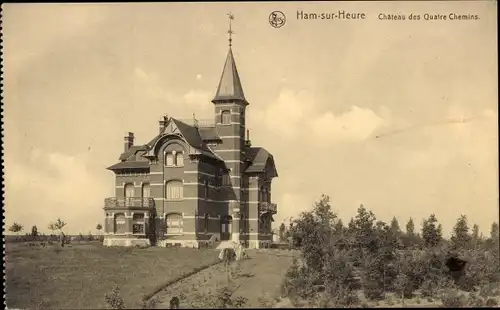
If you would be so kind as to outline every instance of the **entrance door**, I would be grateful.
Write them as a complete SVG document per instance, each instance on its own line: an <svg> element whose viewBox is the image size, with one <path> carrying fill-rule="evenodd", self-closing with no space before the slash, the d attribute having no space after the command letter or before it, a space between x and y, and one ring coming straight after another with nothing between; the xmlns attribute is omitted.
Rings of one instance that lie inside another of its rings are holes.
<svg viewBox="0 0 500 310"><path fill-rule="evenodd" d="M227 240L231 240L232 228L232 217L230 216L225 216L221 217L221 241Z"/></svg>

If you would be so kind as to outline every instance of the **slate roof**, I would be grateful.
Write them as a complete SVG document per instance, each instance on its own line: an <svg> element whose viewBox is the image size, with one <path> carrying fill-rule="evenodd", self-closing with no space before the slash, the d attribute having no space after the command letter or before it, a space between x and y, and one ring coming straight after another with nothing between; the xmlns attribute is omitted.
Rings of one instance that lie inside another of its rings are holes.
<svg viewBox="0 0 500 310"><path fill-rule="evenodd" d="M200 127L198 131L203 140L208 142L209 141L217 141L222 142L222 140L217 133L214 127Z"/></svg>
<svg viewBox="0 0 500 310"><path fill-rule="evenodd" d="M223 70L222 74L216 94L212 102L225 101L231 100L244 102L247 106L249 104L245 98L243 90L231 48L229 48L225 64Z"/></svg>
<svg viewBox="0 0 500 310"><path fill-rule="evenodd" d="M111 170L130 169L145 169L149 168L149 162L147 161L141 160L143 161L124 161L116 164L106 169Z"/></svg>
<svg viewBox="0 0 500 310"><path fill-rule="evenodd" d="M270 153L265 149L261 147L251 147L246 150L246 156L245 160L250 163L249 167L244 171L247 173L255 173L264 172L269 161L271 161L272 166L274 171L271 171L274 177L278 177L274 162L274 159L271 153Z"/></svg>
<svg viewBox="0 0 500 310"><path fill-rule="evenodd" d="M129 151L122 153L119 158L120 161L126 160L130 158L132 156L136 154L136 152L141 151L147 151L147 149L148 149L146 145L141 145L139 146L134 146L130 147Z"/></svg>
<svg viewBox="0 0 500 310"><path fill-rule="evenodd" d="M214 153L209 147L205 141L216 141L220 139L215 130L215 128L196 128L174 118L170 118L169 122L173 122L179 130L180 133L184 138L188 144L203 156L206 156L219 161L223 161L221 157ZM149 167L149 162L144 160L138 160L138 158L147 152L151 153L157 141L164 136L164 132L161 132L145 145L133 146L126 152L122 153L119 158L121 162L106 169L111 170L130 169L145 168Z"/></svg>

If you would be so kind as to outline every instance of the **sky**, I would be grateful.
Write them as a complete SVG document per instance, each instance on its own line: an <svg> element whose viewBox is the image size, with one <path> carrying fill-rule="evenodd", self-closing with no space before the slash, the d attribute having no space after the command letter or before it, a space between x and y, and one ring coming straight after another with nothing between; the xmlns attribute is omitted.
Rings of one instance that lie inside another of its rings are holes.
<svg viewBox="0 0 500 310"><path fill-rule="evenodd" d="M158 133L158 120L165 114L179 118L212 118L214 96L228 49L226 12L233 12L233 51L246 97L250 104L247 110L247 126L254 146L263 146L274 155L279 175L273 182L272 195L278 206L275 225L310 208L322 193L330 195L333 209L346 224L361 204L373 211L378 219L389 222L395 215L403 227L411 216L417 224L434 212L447 235L461 214L467 215L471 227L475 222L486 236L492 223L499 218L498 196L497 5L494 1L460 2L364 2L188 3L55 4L3 4L3 87L5 223L20 222L28 231L33 224L43 232L49 223L59 217L68 223L65 231L72 233L95 231L95 226L103 221L103 199L114 195L114 174L105 169L118 161L126 131L134 132L137 144L145 143ZM366 20L297 20L297 11L321 13L339 11L366 13ZM423 13L453 14L478 14L479 20L445 21L424 21ZM277 10L288 16L285 25L279 29L269 26L269 14ZM378 20L378 14L421 14L421 20Z"/></svg>

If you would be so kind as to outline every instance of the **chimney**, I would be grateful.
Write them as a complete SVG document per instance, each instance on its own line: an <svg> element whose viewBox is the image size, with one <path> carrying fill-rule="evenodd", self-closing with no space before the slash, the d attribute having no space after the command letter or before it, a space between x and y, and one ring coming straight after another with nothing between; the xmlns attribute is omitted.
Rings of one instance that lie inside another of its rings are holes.
<svg viewBox="0 0 500 310"><path fill-rule="evenodd" d="M168 121L168 115L165 114L165 116L163 116L163 119L159 121L159 133L162 133L163 132Z"/></svg>
<svg viewBox="0 0 500 310"><path fill-rule="evenodd" d="M248 129L247 128L246 132L245 147L251 147L250 134Z"/></svg>
<svg viewBox="0 0 500 310"><path fill-rule="evenodd" d="M134 144L134 134L132 132L128 132L128 135L124 137L124 151L127 152Z"/></svg>

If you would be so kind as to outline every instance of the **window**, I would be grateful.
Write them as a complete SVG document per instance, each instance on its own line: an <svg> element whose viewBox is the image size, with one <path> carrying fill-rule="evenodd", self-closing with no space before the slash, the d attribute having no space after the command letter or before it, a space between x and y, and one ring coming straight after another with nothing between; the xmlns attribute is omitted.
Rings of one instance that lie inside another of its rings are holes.
<svg viewBox="0 0 500 310"><path fill-rule="evenodd" d="M126 221L125 214L121 213L117 214L116 214L114 218L114 233L117 234L122 234L126 233Z"/></svg>
<svg viewBox="0 0 500 310"><path fill-rule="evenodd" d="M183 152L180 152L176 154L176 159L175 166L180 167L184 166L184 156Z"/></svg>
<svg viewBox="0 0 500 310"><path fill-rule="evenodd" d="M165 153L165 165L169 167L183 167L184 165L184 152L180 152L172 151L173 152L169 152Z"/></svg>
<svg viewBox="0 0 500 310"><path fill-rule="evenodd" d="M246 231L246 218L244 214L241 214L240 217L240 233L245 233Z"/></svg>
<svg viewBox="0 0 500 310"><path fill-rule="evenodd" d="M144 234L145 232L145 219L144 214L135 214L133 215L132 230L133 234Z"/></svg>
<svg viewBox="0 0 500 310"><path fill-rule="evenodd" d="M128 183L124 186L125 206L129 206L132 202L132 198L134 197L134 184L130 183Z"/></svg>
<svg viewBox="0 0 500 310"><path fill-rule="evenodd" d="M205 233L207 233L209 229L208 230L209 226L209 214L205 214L204 219L204 229Z"/></svg>
<svg viewBox="0 0 500 310"><path fill-rule="evenodd" d="M168 200L178 200L183 198L183 185L182 181L176 180L171 180L173 181L168 181L166 184L166 190L165 192L167 201Z"/></svg>
<svg viewBox="0 0 500 310"><path fill-rule="evenodd" d="M226 110L221 112L221 123L225 125L231 124L231 115L230 111Z"/></svg>
<svg viewBox="0 0 500 310"><path fill-rule="evenodd" d="M130 183L126 183L124 187L124 196L127 198L134 197L134 184Z"/></svg>
<svg viewBox="0 0 500 310"><path fill-rule="evenodd" d="M166 222L167 234L182 234L183 230L183 222L182 215L180 214L168 214L166 218Z"/></svg>
<svg viewBox="0 0 500 310"><path fill-rule="evenodd" d="M171 152L167 153L166 152L165 161L165 165L168 166L174 166L174 157L173 153L169 153Z"/></svg>
<svg viewBox="0 0 500 310"><path fill-rule="evenodd" d="M223 175L222 178L222 184L225 185L231 185L229 173L228 175L227 173Z"/></svg>
<svg viewBox="0 0 500 310"><path fill-rule="evenodd" d="M142 186L142 198L149 198L150 196L150 184L148 183L144 183Z"/></svg>
<svg viewBox="0 0 500 310"><path fill-rule="evenodd" d="M204 185L204 198L208 198L209 196L209 184L208 180L205 180Z"/></svg>

